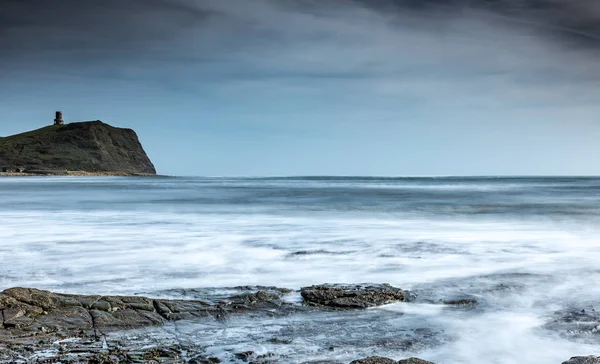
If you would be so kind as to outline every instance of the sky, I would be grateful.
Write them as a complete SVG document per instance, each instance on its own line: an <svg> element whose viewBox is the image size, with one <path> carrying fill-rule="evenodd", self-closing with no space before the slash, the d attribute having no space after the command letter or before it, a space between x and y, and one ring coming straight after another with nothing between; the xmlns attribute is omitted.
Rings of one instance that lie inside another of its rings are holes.
<svg viewBox="0 0 600 364"><path fill-rule="evenodd" d="M600 1L594 0L55 0L0 0L0 135L9 135L51 124L56 110L62 110L66 121L101 120L114 126L133 128L160 174L210 176L366 175L389 176L428 175L600 175Z"/></svg>

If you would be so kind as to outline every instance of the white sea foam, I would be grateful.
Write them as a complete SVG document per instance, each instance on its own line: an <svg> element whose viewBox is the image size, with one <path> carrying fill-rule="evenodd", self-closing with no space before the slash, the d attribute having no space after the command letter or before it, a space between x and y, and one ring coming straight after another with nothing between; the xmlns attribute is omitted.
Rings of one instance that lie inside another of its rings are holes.
<svg viewBox="0 0 600 364"><path fill-rule="evenodd" d="M127 293L160 289L253 284L283 285L293 288L321 282L387 282L409 288L413 285L437 280L515 270L533 273L552 274L562 271L594 267L600 256L595 236L550 225L485 222L458 222L398 219L394 216L387 220L358 218L341 219L318 216L219 215L109 211L95 212L62 211L49 213L34 211L0 212L1 262L0 274L2 286L23 285L84 292L106 290L112 293Z"/></svg>
<svg viewBox="0 0 600 364"><path fill-rule="evenodd" d="M463 194L448 202L452 195L436 196L426 207L409 193L419 188L402 188L402 181L385 195L378 195L377 187L359 200L345 201L356 187L358 195L367 193L356 181L344 185L342 190L319 191L319 181L278 183L265 187L260 181L164 180L148 181L121 179L0 179L0 197L4 201L0 210L0 288L27 286L73 293L148 294L169 295L161 291L174 288L229 287L241 285L272 285L293 288L328 282L385 282L430 296L431 301L458 293L472 294L482 301L478 312L472 314L444 309L440 304L424 303L396 304L377 309L397 313L397 320L412 320L409 325L428 325L449 335L444 344L419 351L420 356L442 363L499 363L558 363L575 354L591 354L600 347L569 341L550 331L539 329L556 311L569 305L600 303L600 269L600 225L596 224L597 209L588 206L585 197L560 194L540 195L513 181L506 185L496 205L488 194L466 207ZM460 209L483 206L504 206L514 192L524 190L523 195L512 201L510 213L466 214ZM243 323L228 330L232 342L244 336L252 325ZM519 210L519 200L539 205L548 199L557 203L545 209ZM564 213L546 216L546 212L564 208L564 203L579 211L571 216ZM400 357L411 353L386 348L388 356ZM438 203L456 207L459 213L445 213ZM366 350L357 349L339 358L370 353ZM276 333L282 322L274 322L267 331ZM473 192L475 196L488 190L485 183ZM392 321L387 324L405 328L408 323ZM450 187L442 183L434 188L444 191ZM293 303L299 300L297 294L286 298ZM306 347L319 346L313 341L306 341ZM320 356L306 351L306 358ZM469 190L468 184L455 189L460 190ZM267 351L259 345L254 350Z"/></svg>

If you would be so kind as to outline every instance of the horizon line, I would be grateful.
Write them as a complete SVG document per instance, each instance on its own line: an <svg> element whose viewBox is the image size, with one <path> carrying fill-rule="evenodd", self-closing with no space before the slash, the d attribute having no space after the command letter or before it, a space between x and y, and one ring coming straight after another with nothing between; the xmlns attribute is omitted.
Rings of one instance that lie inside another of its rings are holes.
<svg viewBox="0 0 600 364"><path fill-rule="evenodd" d="M501 174L495 175L439 175L321 175L323 174L307 175L205 175L180 175L158 174L155 177L183 177L206 178L241 178L258 179L281 178L299 178L383 178L466 178L562 178L566 177L573 178L600 178L600 174L591 174L579 175L565 174L545 175L547 174L537 175L533 174L529 175L526 174L522 175Z"/></svg>

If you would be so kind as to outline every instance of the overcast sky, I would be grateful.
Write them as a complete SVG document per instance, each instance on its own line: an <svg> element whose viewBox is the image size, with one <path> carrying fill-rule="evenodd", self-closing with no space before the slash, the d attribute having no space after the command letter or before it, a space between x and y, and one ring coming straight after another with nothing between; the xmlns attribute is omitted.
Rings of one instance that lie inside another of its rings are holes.
<svg viewBox="0 0 600 364"><path fill-rule="evenodd" d="M54 110L62 110L67 121L100 119L112 125L135 129L159 173L178 175L233 176L298 175L600 175L600 0L111 0L0 0L0 136L52 124Z"/></svg>

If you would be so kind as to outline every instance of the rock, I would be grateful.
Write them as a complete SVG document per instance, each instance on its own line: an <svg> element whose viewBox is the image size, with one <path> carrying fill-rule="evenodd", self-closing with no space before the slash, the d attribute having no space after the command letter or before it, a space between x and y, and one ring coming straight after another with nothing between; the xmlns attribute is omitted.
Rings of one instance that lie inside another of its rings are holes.
<svg viewBox="0 0 600 364"><path fill-rule="evenodd" d="M134 296L97 296L60 294L36 289L19 287L5 290L0 295L0 343L6 338L42 333L54 332L66 335L88 331L95 332L100 329L105 331L161 325L165 322L206 317L214 317L218 319L231 314L248 312L252 311L273 314L269 309L274 308L291 307L291 304L283 303L280 298L283 293L277 294L261 291L228 297L223 304L211 304L203 301L185 300L165 300Z"/></svg>
<svg viewBox="0 0 600 364"><path fill-rule="evenodd" d="M245 351L247 352L242 352L234 353L234 356L238 359L245 361L247 361L254 356L255 356L255 353L252 351Z"/></svg>
<svg viewBox="0 0 600 364"><path fill-rule="evenodd" d="M369 357L352 361L350 364L396 364L397 362L391 359L383 357L376 356L372 356L370 357Z"/></svg>
<svg viewBox="0 0 600 364"><path fill-rule="evenodd" d="M397 363L399 364L433 364L435 363L418 358L412 357L407 359L401 360Z"/></svg>
<svg viewBox="0 0 600 364"><path fill-rule="evenodd" d="M113 127L100 121L90 121L51 126L11 136L0 138L0 165L7 166L8 170L24 167L26 172L39 173L48 172L65 174L65 170L74 170L92 172L121 172L135 174L156 174L155 168L143 149L134 130Z"/></svg>
<svg viewBox="0 0 600 364"><path fill-rule="evenodd" d="M220 359L216 357L212 357L198 356L188 361L188 364L215 364L222 363Z"/></svg>
<svg viewBox="0 0 600 364"><path fill-rule="evenodd" d="M349 364L434 364L434 363L421 359L413 357L406 359L401 360L397 362L391 359L383 357L376 356L372 356L366 358L353 361Z"/></svg>
<svg viewBox="0 0 600 364"><path fill-rule="evenodd" d="M592 343L596 343L600 334L600 311L595 307L571 307L558 311L554 313L555 317L543 325L545 329L559 332L562 337L581 340L585 342L588 341Z"/></svg>
<svg viewBox="0 0 600 364"><path fill-rule="evenodd" d="M391 286L387 284L369 285L364 284L360 285L339 285L326 284L301 288L301 294L305 303L310 305L331 307L349 309L358 309L381 305L393 302L405 300L405 294L403 290Z"/></svg>
<svg viewBox="0 0 600 364"><path fill-rule="evenodd" d="M562 363L563 364L596 364L600 363L600 357L596 356L580 356L576 357L573 357L569 359L569 360Z"/></svg>
<svg viewBox="0 0 600 364"><path fill-rule="evenodd" d="M259 355L254 359L249 363L251 364L274 364L278 362L277 360L278 356L272 353L265 353L267 354Z"/></svg>
<svg viewBox="0 0 600 364"><path fill-rule="evenodd" d="M457 306L474 306L478 305L478 301L474 298L469 296L463 296L461 297L455 297L443 300L442 303L446 305Z"/></svg>
<svg viewBox="0 0 600 364"><path fill-rule="evenodd" d="M282 293L278 292L270 292L261 290L256 292L250 293L246 293L233 296L227 300L227 303L231 305L237 309L243 309L250 305L251 306L259 306L264 309L276 309L281 305L281 301Z"/></svg>
<svg viewBox="0 0 600 364"><path fill-rule="evenodd" d="M0 292L0 362L10 362L15 358L30 358L36 353L51 351L55 361L66 362L155 362L182 363L185 358L192 358L188 362L199 364L214 363L216 358L207 357L206 347L196 346L169 346L173 342L164 342L148 349L148 336L142 333L161 331L156 329L136 330L141 335L129 336L114 332L126 329L161 325L170 321L208 317L212 323L225 315L250 314L253 318L328 310L329 307L345 309L368 307L404 299L404 291L389 285L323 285L303 288L302 293L307 305L289 303L282 299L288 291L281 289L262 287L251 287L248 292L245 288L220 290L217 297L199 294L195 296L206 300L190 300L156 299L139 296L114 296L61 294L30 288L13 288ZM428 328L414 329L416 336L405 330L392 333L390 337L376 337L374 343L378 347L404 348L414 350L411 337L420 342L429 340L432 335ZM253 352L237 352L236 359L256 364L287 362L286 357L273 354L259 355ZM296 332L283 329L270 340L264 339L272 344L289 345ZM354 363L386 364L385 358L372 357ZM338 359L327 361L327 357L336 357L333 352L321 359L321 363L339 363ZM405 364L430 364L411 357ZM327 343L327 347L333 350L336 343ZM339 328L336 324L333 332L339 335ZM167 325L167 331L174 325ZM340 312L336 314L352 314ZM187 294L181 297L191 297Z"/></svg>
<svg viewBox="0 0 600 364"><path fill-rule="evenodd" d="M267 340L267 342L275 344L291 344L292 342L292 340L286 339L281 339L277 337L273 337L273 338Z"/></svg>
<svg viewBox="0 0 600 364"><path fill-rule="evenodd" d="M245 362L249 362L251 364L267 364L276 362L277 356L272 353L268 353L261 355L259 355L253 351L248 351L244 352L233 353L235 357Z"/></svg>

